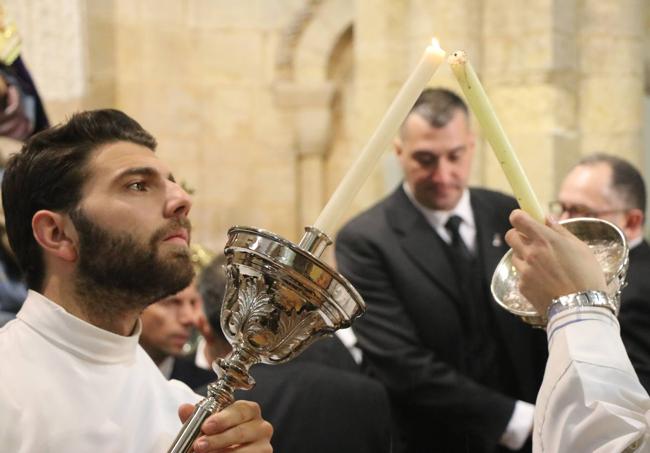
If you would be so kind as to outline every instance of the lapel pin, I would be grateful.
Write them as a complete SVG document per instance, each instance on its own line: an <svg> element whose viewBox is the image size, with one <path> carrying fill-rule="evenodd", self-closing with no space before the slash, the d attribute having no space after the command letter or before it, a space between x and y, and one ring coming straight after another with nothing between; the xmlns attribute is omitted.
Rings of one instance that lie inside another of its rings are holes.
<svg viewBox="0 0 650 453"><path fill-rule="evenodd" d="M500 234L496 233L495 233L492 239L492 246L494 247L498 247L502 246L503 242L501 237Z"/></svg>

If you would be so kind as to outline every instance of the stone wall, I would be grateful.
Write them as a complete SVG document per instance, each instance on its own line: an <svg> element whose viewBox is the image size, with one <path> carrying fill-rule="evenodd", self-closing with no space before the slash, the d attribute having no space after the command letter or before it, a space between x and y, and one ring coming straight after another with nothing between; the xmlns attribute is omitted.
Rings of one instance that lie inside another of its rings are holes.
<svg viewBox="0 0 650 453"><path fill-rule="evenodd" d="M6 0L23 36L25 57L32 70L54 121L79 108L117 107L134 116L160 140L159 154L172 165L177 176L195 190L194 222L196 240L216 249L222 245L228 226L246 224L270 229L295 241L304 225L312 223L363 145L434 34L448 51L466 49L543 204L552 199L564 172L579 156L599 149L615 153L643 165L643 99L650 84L650 13L646 0L381 0L58 0ZM399 181L399 172L389 150L342 220L378 200ZM473 183L510 191L488 147L484 143L473 168ZM444 66L430 84L457 88L451 72Z"/></svg>

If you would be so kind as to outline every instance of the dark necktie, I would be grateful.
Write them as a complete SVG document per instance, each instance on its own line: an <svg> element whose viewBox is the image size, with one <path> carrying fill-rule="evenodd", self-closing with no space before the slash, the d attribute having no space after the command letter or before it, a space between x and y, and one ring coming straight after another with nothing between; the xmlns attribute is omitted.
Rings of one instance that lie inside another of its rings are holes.
<svg viewBox="0 0 650 453"><path fill-rule="evenodd" d="M459 262L458 263L461 267L457 269L463 276L466 267L472 262L473 257L462 238L459 229L462 219L457 215L452 215L445 224L445 228L449 231L451 238L451 242L450 247L454 256L454 260Z"/></svg>
<svg viewBox="0 0 650 453"><path fill-rule="evenodd" d="M465 356L465 365L468 374L479 382L499 389L502 381L499 377L499 370L495 366L498 360L495 340L490 329L490 314L487 303L486 290L483 286L483 282L479 257L471 253L459 233L459 229L462 219L456 215L452 215L445 225L451 236L450 253L452 264L457 275L461 299L462 315L467 330L463 340L466 347Z"/></svg>

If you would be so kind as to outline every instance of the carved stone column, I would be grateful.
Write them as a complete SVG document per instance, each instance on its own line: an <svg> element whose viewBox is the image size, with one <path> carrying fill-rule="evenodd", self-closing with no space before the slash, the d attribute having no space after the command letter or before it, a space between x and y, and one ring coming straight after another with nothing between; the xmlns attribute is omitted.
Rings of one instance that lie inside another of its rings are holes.
<svg viewBox="0 0 650 453"><path fill-rule="evenodd" d="M409 0L358 0L356 4L354 60L354 91L353 150L349 157L349 165L353 162L375 130L387 109L420 57L423 50L428 43L426 38L416 46L411 46L407 37L409 26L408 20ZM364 184L343 221L382 198L392 187L386 187L384 170L380 163ZM392 145L385 150L384 161L391 159Z"/></svg>
<svg viewBox="0 0 650 453"><path fill-rule="evenodd" d="M298 223L297 228L300 232L304 226L312 225L318 216L325 202L324 163L324 156L329 147L332 123L331 112L331 106L334 89L331 83L325 82L321 84L309 86L292 83L279 84L276 88L276 97L277 105L292 112L294 118L295 132L295 148L297 152L297 179L298 183L297 200L297 215Z"/></svg>
<svg viewBox="0 0 650 453"><path fill-rule="evenodd" d="M648 4L643 0L583 0L580 12L581 31L580 36L580 115L581 149L583 155L600 150L616 154L638 164L642 162L644 80L643 52L644 38L643 22L645 18L644 9Z"/></svg>

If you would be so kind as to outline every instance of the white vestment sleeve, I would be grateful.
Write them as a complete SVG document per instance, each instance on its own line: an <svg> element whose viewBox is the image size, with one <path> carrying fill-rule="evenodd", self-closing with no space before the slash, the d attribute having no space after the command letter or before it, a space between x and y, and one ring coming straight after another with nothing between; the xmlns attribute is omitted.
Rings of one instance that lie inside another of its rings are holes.
<svg viewBox="0 0 650 453"><path fill-rule="evenodd" d="M650 452L650 398L640 383L629 360L620 337L618 320L605 308L583 307L562 312L552 318L547 328L549 344L549 357L542 386L537 398L533 434L534 452L562 453L567 452L622 452L627 451Z"/></svg>

